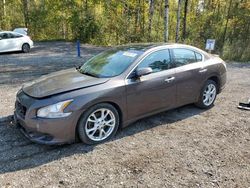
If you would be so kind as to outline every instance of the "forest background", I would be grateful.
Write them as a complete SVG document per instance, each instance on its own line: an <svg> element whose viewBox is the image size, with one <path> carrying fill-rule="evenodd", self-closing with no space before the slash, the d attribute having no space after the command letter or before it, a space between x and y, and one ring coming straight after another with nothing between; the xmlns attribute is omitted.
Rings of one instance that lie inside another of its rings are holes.
<svg viewBox="0 0 250 188"><path fill-rule="evenodd" d="M130 43L157 42L176 42L188 44L204 49L205 45L207 39L216 39L216 44L214 52L227 60L250 61L250 0L0 0L0 29L5 30L12 30L18 27L25 27L29 28L29 34L34 41L55 40L59 40L72 41L79 40L83 43L108 46Z"/></svg>

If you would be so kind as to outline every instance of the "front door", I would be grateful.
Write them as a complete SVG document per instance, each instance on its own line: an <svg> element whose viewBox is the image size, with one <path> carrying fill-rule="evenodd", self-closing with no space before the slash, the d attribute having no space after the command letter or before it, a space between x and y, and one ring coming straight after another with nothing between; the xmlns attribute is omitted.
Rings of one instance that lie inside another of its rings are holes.
<svg viewBox="0 0 250 188"><path fill-rule="evenodd" d="M153 73L134 79L136 78L127 79L126 92L127 90L127 110L129 120L140 118L146 114L155 112L159 111L163 109L167 109L171 108L175 106L176 96L175 73L171 59L170 54L168 49L160 50L159 51L153 52L144 58L140 64L136 67L139 68L150 67L153 69Z"/></svg>
<svg viewBox="0 0 250 188"><path fill-rule="evenodd" d="M8 41L9 37L8 33L1 33L0 36L0 52L8 51L10 47Z"/></svg>

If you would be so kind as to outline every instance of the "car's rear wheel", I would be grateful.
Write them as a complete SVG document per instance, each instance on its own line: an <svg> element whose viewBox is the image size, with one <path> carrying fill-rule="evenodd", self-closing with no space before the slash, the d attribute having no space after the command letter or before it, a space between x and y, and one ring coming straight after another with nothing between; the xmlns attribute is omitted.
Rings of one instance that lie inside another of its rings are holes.
<svg viewBox="0 0 250 188"><path fill-rule="evenodd" d="M22 45L22 50L24 53L28 53L30 50L30 45L26 43Z"/></svg>
<svg viewBox="0 0 250 188"><path fill-rule="evenodd" d="M83 114L79 121L78 126L78 131L79 137L81 141L87 144L96 144L104 142L114 136L118 129L119 125L119 115L115 107L107 103L102 103L96 105L92 107Z"/></svg>
<svg viewBox="0 0 250 188"><path fill-rule="evenodd" d="M207 80L202 89L200 94L199 101L195 104L199 107L205 109L211 108L213 105L217 95L217 85L215 81L211 80Z"/></svg>

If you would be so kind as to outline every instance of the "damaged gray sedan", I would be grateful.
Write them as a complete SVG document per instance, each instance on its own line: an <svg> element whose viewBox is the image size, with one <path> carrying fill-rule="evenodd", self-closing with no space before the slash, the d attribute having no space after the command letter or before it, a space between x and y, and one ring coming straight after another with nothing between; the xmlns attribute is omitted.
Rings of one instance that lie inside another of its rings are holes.
<svg viewBox="0 0 250 188"><path fill-rule="evenodd" d="M224 87L226 82L226 66L223 60L192 46L177 44L143 44L117 47L104 52L90 59L80 67L76 69L70 69L57 72L44 76L39 79L24 85L21 90L17 93L14 116L16 122L26 136L31 140L38 143L47 144L59 144L72 143L78 138L83 142L87 144L97 144L106 141L115 135L118 129L124 127L141 118L167 110L179 107L187 104L194 103L199 107L207 109L213 106L217 94L219 94Z"/></svg>

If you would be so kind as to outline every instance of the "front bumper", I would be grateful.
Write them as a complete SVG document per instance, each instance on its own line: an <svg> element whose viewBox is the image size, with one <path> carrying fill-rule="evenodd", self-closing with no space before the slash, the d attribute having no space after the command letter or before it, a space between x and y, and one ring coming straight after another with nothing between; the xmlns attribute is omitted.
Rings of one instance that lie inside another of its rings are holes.
<svg viewBox="0 0 250 188"><path fill-rule="evenodd" d="M67 117L54 119L40 118L36 117L36 113L37 109L35 109L32 105L38 102L37 99L32 98L22 93L17 96L16 107L14 114L14 119L17 125L21 130L22 133L29 139L34 142L41 144L54 145L58 145L71 143L75 142L76 138L75 133L76 126L77 124L78 116L74 113Z"/></svg>
<svg viewBox="0 0 250 188"><path fill-rule="evenodd" d="M14 113L14 119L17 126L24 135L27 138L33 142L41 144L52 145L59 145L72 143L75 141L75 137L74 136L70 136L72 137L66 136L65 138L61 136L62 129L60 130L59 128L55 133L52 129L52 132L50 126L53 126L53 123L47 123L48 126L46 126L42 129L37 128L36 125L42 124L40 125L43 126L43 123L39 123L39 121L37 121L37 123L27 125L26 122L19 117L18 117L17 113Z"/></svg>

